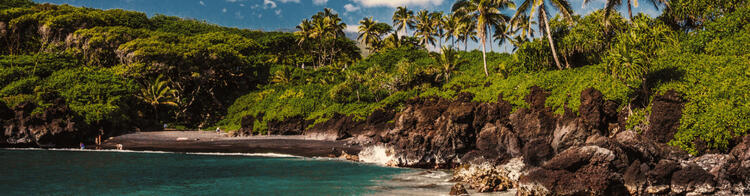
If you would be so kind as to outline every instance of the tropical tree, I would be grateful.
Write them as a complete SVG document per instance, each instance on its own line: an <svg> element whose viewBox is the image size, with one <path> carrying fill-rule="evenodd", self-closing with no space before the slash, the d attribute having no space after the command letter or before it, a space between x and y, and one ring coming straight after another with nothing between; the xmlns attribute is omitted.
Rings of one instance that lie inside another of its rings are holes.
<svg viewBox="0 0 750 196"><path fill-rule="evenodd" d="M382 40L381 39L383 36L391 31L391 26L387 24L374 21L372 17L368 18L363 18L360 22L358 40L367 45L368 45L370 52L378 51L382 44Z"/></svg>
<svg viewBox="0 0 750 196"><path fill-rule="evenodd" d="M443 20L442 21L443 16L443 12L431 12L430 16L434 30L434 35L437 37L438 41L438 45L442 47L442 44L443 38L445 34Z"/></svg>
<svg viewBox="0 0 750 196"><path fill-rule="evenodd" d="M501 46L507 42L512 42L512 38L510 34L510 28L508 28L508 23L504 22L502 22L495 26L495 31L493 35L493 39L498 42L499 46Z"/></svg>
<svg viewBox="0 0 750 196"><path fill-rule="evenodd" d="M434 45L436 40L434 36L435 34L435 29L433 25L433 21L432 16L429 11L425 10L420 10L415 17L416 21L416 26L414 34L415 37L418 37L419 41L419 44L426 48L428 44L430 45Z"/></svg>
<svg viewBox="0 0 750 196"><path fill-rule="evenodd" d="M307 19L303 19L300 24L296 26L297 31L293 34L297 35L298 41L298 45L300 45L300 46L306 42L310 36L311 32L312 34L313 28L312 23Z"/></svg>
<svg viewBox="0 0 750 196"><path fill-rule="evenodd" d="M174 106L178 106L178 100L176 96L177 90L172 89L169 85L167 80L162 80L163 76L159 75L155 80L148 82L142 86L140 93L136 95L136 97L152 106L154 110L157 122L159 115L158 107L162 105Z"/></svg>
<svg viewBox="0 0 750 196"><path fill-rule="evenodd" d="M556 8L561 16L570 23L572 21L572 17L573 11L568 1L566 0L524 0L522 4L517 8L517 11L513 17L514 20L519 18L524 15L530 15L529 21L532 20L534 15L538 15L539 25L540 25L539 29L545 29L547 38L549 42L550 46L557 68L561 70L563 69L558 58L558 57L550 31L548 15L549 15L547 2L552 5L550 6Z"/></svg>
<svg viewBox="0 0 750 196"><path fill-rule="evenodd" d="M441 80L447 81L450 77L453 71L458 66L466 62L467 61L463 60L456 50L451 46L441 46L441 54L433 56L437 63L439 68L442 73L436 76L436 80L443 79Z"/></svg>
<svg viewBox="0 0 750 196"><path fill-rule="evenodd" d="M534 30L530 27L537 24L535 21L530 21L529 16L527 15L520 15L516 18L511 19L512 28L511 32L512 31L515 33L520 30L521 32L521 36L525 37L529 36L534 37Z"/></svg>
<svg viewBox="0 0 750 196"><path fill-rule="evenodd" d="M396 31L403 30L403 35L408 35L408 32L407 32L409 28L414 28L415 26L414 15L413 11L407 9L407 8L399 6L397 9L394 13L392 18L394 26L396 29Z"/></svg>
<svg viewBox="0 0 750 196"><path fill-rule="evenodd" d="M444 31L443 36L443 37L447 42L447 40L451 40L451 45L455 46L455 38L459 35L457 34L458 26L458 20L454 17L453 13L448 15L444 15L442 19L442 26Z"/></svg>
<svg viewBox="0 0 750 196"><path fill-rule="evenodd" d="M623 1L627 1L628 13L629 17L632 21L633 18L632 9L633 6L637 8L639 6L638 1L639 0L606 0L605 9L604 7L605 13L605 22L609 16L612 11L615 11L622 6L623 2ZM668 0L646 0L652 3L654 7L658 10L659 8L659 4L664 4L668 8L669 8L669 4ZM587 4L591 2L591 0L583 0L583 5Z"/></svg>
<svg viewBox="0 0 750 196"><path fill-rule="evenodd" d="M370 51L373 51L375 46L379 40L378 41L378 36L379 36L375 29L375 25L376 23L371 16L368 18L363 18L360 22L359 21L360 25L358 28L359 30L359 34L357 38L359 41L367 45Z"/></svg>
<svg viewBox="0 0 750 196"><path fill-rule="evenodd" d="M464 51L467 51L468 47L468 40L477 41L478 41L476 28L474 28L475 24L469 20L464 19L460 19L459 25L457 33L459 34L457 38L458 38L459 41L463 41L464 43Z"/></svg>
<svg viewBox="0 0 750 196"><path fill-rule="evenodd" d="M515 8L515 4L509 0L459 0L453 5L452 10L455 12L465 13L464 15L476 24L477 34L481 41L482 45L483 59L485 75L489 76L486 59L486 45L488 30L489 29L500 21L505 23L509 18L509 17L501 13L499 9L511 8Z"/></svg>

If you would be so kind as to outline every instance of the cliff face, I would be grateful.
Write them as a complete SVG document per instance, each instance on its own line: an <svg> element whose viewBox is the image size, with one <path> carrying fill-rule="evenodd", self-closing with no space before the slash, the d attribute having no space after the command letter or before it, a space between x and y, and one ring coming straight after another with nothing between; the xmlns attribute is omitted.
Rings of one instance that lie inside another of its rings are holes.
<svg viewBox="0 0 750 196"><path fill-rule="evenodd" d="M85 122L65 105L64 101L58 100L53 105L48 107L37 113L32 113L37 106L31 103L22 103L12 109L7 108L5 105L0 106L0 122L3 132L0 136L0 146L13 147L74 147L78 146L79 142L84 142L86 138L96 134L91 129Z"/></svg>
<svg viewBox="0 0 750 196"><path fill-rule="evenodd" d="M648 124L643 134L624 129L627 111L618 111L618 105L613 101L605 100L600 92L594 89L588 89L582 92L578 115L567 109L564 115L557 115L545 106L546 93L538 87L532 87L531 92L526 98L529 108L523 108L511 113L511 105L501 98L495 103L473 103L471 94L460 94L456 100L431 98L411 100L402 111L394 114L380 110L363 121L354 121L351 117L340 115L332 117L329 121L301 131L307 135L336 139L350 138L353 142L373 148L360 154L360 160L374 160L396 166L428 168L469 168L476 176L466 175L458 180L468 182L470 187L485 191L495 191L516 187L520 195L576 195L583 194L604 195L619 194L628 195L663 194L737 194L750 192L750 136L737 139L739 144L728 154L709 154L698 157L692 157L684 152L666 144L677 130L682 111L683 100L676 92L670 91L655 98ZM479 170L470 165L484 165Z"/></svg>

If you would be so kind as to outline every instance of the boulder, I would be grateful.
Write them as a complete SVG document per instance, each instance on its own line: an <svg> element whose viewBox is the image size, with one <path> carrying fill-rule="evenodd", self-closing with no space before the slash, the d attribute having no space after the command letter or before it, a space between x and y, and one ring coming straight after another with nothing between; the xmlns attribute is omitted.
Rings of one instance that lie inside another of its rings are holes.
<svg viewBox="0 0 750 196"><path fill-rule="evenodd" d="M651 115L649 117L649 126L643 133L645 137L664 144L673 138L679 127L679 121L682 115L682 110L684 103L684 101L676 91L671 90L663 94L655 96L653 102Z"/></svg>
<svg viewBox="0 0 750 196"><path fill-rule="evenodd" d="M623 175L624 185L628 191L630 195L644 195L647 181L646 180L646 174L649 169L648 165L639 161L640 160L636 160L628 167Z"/></svg>
<svg viewBox="0 0 750 196"><path fill-rule="evenodd" d="M713 193L715 190L715 181L713 180L713 176L699 166L694 164L690 164L674 172L671 178L671 186L670 186L672 193L677 194L698 194L700 195Z"/></svg>
<svg viewBox="0 0 750 196"><path fill-rule="evenodd" d="M545 163L542 167L531 170L526 176L522 176L520 182L522 189L518 192L523 192L531 190L546 190L557 195L623 195L628 193L622 183L621 176L617 173L611 170L611 163L616 157L613 152L607 149L596 146L585 146L583 147L574 147L567 149ZM523 193L526 194L538 194L536 193Z"/></svg>
<svg viewBox="0 0 750 196"><path fill-rule="evenodd" d="M524 159L524 163L528 165L536 166L541 164L545 161L553 156L554 154L553 150L549 143L544 139L535 139L525 144L522 152Z"/></svg>
<svg viewBox="0 0 750 196"><path fill-rule="evenodd" d="M468 195L468 193L464 186L460 183L456 183L451 189L449 193L449 195Z"/></svg>
<svg viewBox="0 0 750 196"><path fill-rule="evenodd" d="M606 130L606 116L604 110L604 101L603 94L599 91L592 88L588 88L581 92L580 100L581 98L581 103L579 107L580 118L582 119L583 128L586 130Z"/></svg>

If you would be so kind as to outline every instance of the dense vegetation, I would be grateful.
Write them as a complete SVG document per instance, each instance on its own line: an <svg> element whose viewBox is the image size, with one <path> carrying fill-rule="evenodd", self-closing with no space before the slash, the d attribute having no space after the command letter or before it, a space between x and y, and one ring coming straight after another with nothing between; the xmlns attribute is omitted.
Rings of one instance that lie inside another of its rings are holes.
<svg viewBox="0 0 750 196"><path fill-rule="evenodd" d="M320 123L336 114L351 115L360 120L378 109L398 111L408 99L435 96L451 99L461 92L473 92L475 101L486 102L496 101L499 94L515 107L526 107L523 99L531 86L539 86L551 92L547 104L560 114L566 107L577 110L581 90L593 87L603 92L606 98L618 101L622 110L629 112L628 127L636 129L647 123L652 97L674 89L687 100L678 132L670 143L696 154L708 150L727 150L733 138L748 134L750 126L750 8L745 1L725 0L712 4L686 0L652 1L665 10L656 19L642 14L622 16L613 10L626 1L608 0L606 8L587 15L575 15L567 1L528 0L519 2L491 0L463 0L456 3L450 13L397 9L393 17L393 26L366 17L361 22L359 39L371 55L361 59L356 43L343 36L346 24L328 8L301 22L296 33L264 32L222 27L198 21L159 15L149 18L143 13L120 10L99 10L61 5L35 4L27 1L15 0L0 5L0 97L9 106L28 101L44 107L61 97L91 125L147 129L164 122L191 128L217 126L238 130L242 117L255 116L254 132L264 133L268 122L298 117ZM512 44L513 54L492 52L493 44L482 44L481 50L466 51L468 41L489 40ZM502 10L516 7L517 13L511 16L502 14ZM437 52L427 51L428 45L440 48Z"/></svg>

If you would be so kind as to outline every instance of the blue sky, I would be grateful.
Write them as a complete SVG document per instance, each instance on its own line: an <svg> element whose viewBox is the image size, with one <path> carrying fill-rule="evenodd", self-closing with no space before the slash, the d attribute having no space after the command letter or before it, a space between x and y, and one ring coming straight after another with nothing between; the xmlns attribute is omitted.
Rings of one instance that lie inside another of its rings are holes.
<svg viewBox="0 0 750 196"><path fill-rule="evenodd" d="M303 18L307 18L326 7L331 8L340 14L350 31L356 31L356 25L362 18L371 16L381 22L391 23L391 17L396 7L405 6L413 10L423 9L443 11L447 13L455 0L34 0L41 3L67 4L94 8L107 9L117 8L144 12L151 16L159 14L197 19L224 26L271 31L278 30L293 31L295 27ZM604 0L594 0L584 7L581 6L582 0L570 0L571 4L577 14L586 14L604 7ZM656 17L660 12L644 1L639 7L634 9L634 15L640 11ZM470 44L469 48L476 48L478 44ZM626 12L626 5L620 9ZM520 4L521 0L515 0ZM506 12L512 14L512 10Z"/></svg>

